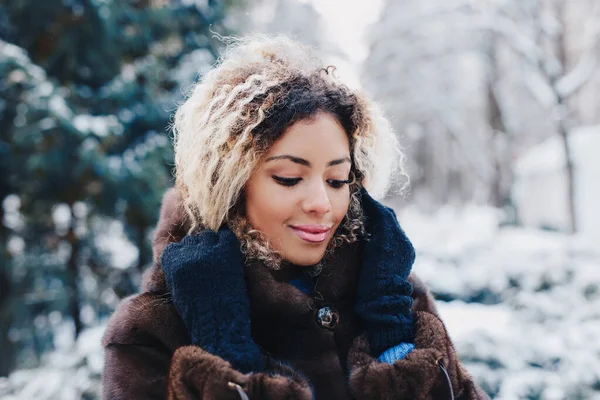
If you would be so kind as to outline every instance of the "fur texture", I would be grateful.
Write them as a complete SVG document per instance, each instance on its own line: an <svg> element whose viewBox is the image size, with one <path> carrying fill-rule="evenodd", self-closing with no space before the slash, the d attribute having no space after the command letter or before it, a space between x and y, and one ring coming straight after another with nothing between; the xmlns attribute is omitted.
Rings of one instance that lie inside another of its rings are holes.
<svg viewBox="0 0 600 400"><path fill-rule="evenodd" d="M407 357L392 364L376 362L369 354L365 337L358 337L353 344L350 361L355 367L351 373L349 381L354 398L359 399L412 399L416 400L439 399L451 399L450 388L446 378L439 365L446 367L451 382L452 392L456 399L486 399L487 395L475 387L471 377L460 364L452 343L441 320L433 314L425 311L416 311L414 316L415 324L415 348Z"/></svg>
<svg viewBox="0 0 600 400"><path fill-rule="evenodd" d="M196 346L182 346L174 353L169 373L169 399L178 400L197 399L216 400L229 399L233 400L241 398L238 393L230 384L239 385L250 399L296 400L308 400L312 397L311 390L306 381L295 376L271 375L263 373L242 374L231 367L231 365L222 359L207 352Z"/></svg>
<svg viewBox="0 0 600 400"><path fill-rule="evenodd" d="M160 254L168 243L182 239L186 233L186 219L177 191L171 190L165 196L154 243L154 265L144 278L142 293L123 300L112 317L104 337L105 361L103 388L105 399L234 399L241 398L228 382L239 385L250 399L449 399L448 384L437 362L442 361L449 373L455 398L463 400L488 399L486 395L475 387L471 378L459 363L451 341L436 311L434 299L423 283L412 274L409 279L413 286L416 349L404 359L391 364L377 362L372 356L359 322L353 311L361 248L359 243L340 252L333 268L323 272L315 283L317 296L310 296L291 285L285 271L272 271L258 264L246 266L246 277L251 307L253 337L262 350L267 373L242 374L221 358L193 345L183 323L166 294L166 287L160 264ZM314 319L315 311L325 304L334 306L340 312L340 324L332 331L321 328Z"/></svg>

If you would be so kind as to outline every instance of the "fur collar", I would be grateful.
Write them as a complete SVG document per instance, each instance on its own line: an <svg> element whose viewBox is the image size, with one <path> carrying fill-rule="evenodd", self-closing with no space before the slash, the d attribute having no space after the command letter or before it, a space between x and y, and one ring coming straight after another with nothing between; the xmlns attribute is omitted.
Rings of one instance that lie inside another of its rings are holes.
<svg viewBox="0 0 600 400"><path fill-rule="evenodd" d="M168 290L166 284L164 275L161 268L160 259L164 250L169 243L181 241L185 237L190 226L191 225L183 206L183 202L179 192L176 188L170 188L163 197L159 218L155 231L152 245L153 253L153 266L145 272L142 282L142 291L160 294L165 294Z"/></svg>

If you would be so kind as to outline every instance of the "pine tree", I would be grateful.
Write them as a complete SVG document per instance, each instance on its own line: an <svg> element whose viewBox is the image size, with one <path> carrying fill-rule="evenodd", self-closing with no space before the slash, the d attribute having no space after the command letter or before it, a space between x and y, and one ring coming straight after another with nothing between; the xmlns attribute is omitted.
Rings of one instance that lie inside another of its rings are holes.
<svg viewBox="0 0 600 400"><path fill-rule="evenodd" d="M72 320L76 336L88 324L93 324L111 312L117 300L135 290L142 271L150 261L149 233L155 224L162 195L171 182L172 152L167 130L171 115L186 88L191 84L202 67L211 64L217 55L219 44L213 37L213 32L227 34L222 21L231 2L210 0L203 6L184 1L136 0L50 0L43 2L28 0L0 1L0 194L0 221L0 342L3 352L0 363L0 376L8 374L18 364L24 366L36 365L40 354L52 348L53 330L58 320ZM99 243L96 233L114 220L121 221L128 239L138 249L138 260L127 268L115 269L111 256ZM82 318L84 308L92 313Z"/></svg>

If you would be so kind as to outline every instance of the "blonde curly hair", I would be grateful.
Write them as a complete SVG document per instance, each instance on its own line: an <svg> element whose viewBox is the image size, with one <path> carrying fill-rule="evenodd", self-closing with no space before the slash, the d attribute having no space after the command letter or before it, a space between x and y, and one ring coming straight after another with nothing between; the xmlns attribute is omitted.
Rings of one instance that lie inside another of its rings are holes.
<svg viewBox="0 0 600 400"><path fill-rule="evenodd" d="M404 156L389 122L376 105L360 92L350 89L338 80L332 67L327 67L306 47L285 37L253 36L255 37L230 39L222 56L191 90L183 103L177 109L173 122L176 184L181 193L186 212L191 222L190 233L203 229L218 230L225 222L240 240L246 257L261 260L272 268L278 268L282 260L281 254L271 249L265 235L253 229L245 217L243 189L246 183L272 145L290 126L299 121L314 118L318 112L330 113L339 121L349 137L354 181L350 186L351 198L349 209L329 247L333 248L345 242L354 242L362 231L362 214L358 192L363 185L375 197L382 196L388 190L394 170L408 181L403 168Z"/></svg>

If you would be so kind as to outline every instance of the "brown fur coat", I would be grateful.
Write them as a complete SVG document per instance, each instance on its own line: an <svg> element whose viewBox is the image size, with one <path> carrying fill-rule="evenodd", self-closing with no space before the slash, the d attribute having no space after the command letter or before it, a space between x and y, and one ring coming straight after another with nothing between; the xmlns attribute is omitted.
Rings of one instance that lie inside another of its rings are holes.
<svg viewBox="0 0 600 400"><path fill-rule="evenodd" d="M360 245L349 247L340 254L333 267L317 281L319 297L306 295L288 283L284 272L273 272L258 263L251 264L245 269L250 301L253 338L263 351L268 372L243 374L235 370L224 360L190 344L190 339L181 319L171 304L160 265L160 256L168 243L181 240L187 232L186 220L178 193L172 189L165 196L155 236L153 251L154 265L145 275L141 293L123 300L112 317L103 339L105 351L105 365L103 377L103 393L106 400L131 399L356 399L487 399L460 364L448 334L436 311L434 299L422 282L412 274L410 280L413 285L416 347L406 358L393 364L379 363L371 355L359 322L352 310L360 257ZM334 330L323 329L316 323L315 311L325 304L334 306L339 311L340 321Z"/></svg>

